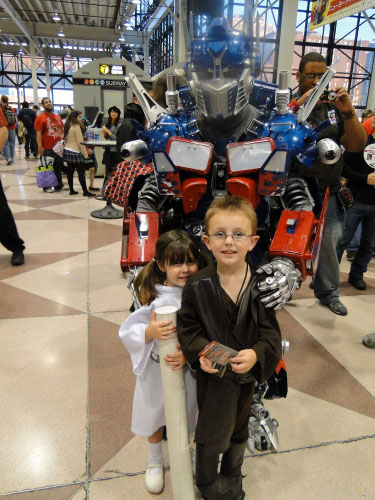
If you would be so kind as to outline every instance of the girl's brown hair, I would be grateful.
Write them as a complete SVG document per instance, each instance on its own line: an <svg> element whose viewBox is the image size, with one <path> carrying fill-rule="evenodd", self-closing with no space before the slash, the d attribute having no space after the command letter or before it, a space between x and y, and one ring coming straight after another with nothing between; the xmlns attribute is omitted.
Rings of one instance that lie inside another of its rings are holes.
<svg viewBox="0 0 375 500"><path fill-rule="evenodd" d="M64 125L64 137L66 137L69 131L70 127L77 124L79 125L78 118L79 115L82 115L82 112L78 110L73 110L68 116Z"/></svg>
<svg viewBox="0 0 375 500"><path fill-rule="evenodd" d="M182 230L173 230L161 235L156 244L156 251L154 259L147 264L136 277L134 283L134 289L142 305L151 303L156 297L156 290L155 286L164 284L166 277L166 273L161 271L158 264L165 268L165 267L177 264L182 264L185 262L200 261L200 252L197 243Z"/></svg>

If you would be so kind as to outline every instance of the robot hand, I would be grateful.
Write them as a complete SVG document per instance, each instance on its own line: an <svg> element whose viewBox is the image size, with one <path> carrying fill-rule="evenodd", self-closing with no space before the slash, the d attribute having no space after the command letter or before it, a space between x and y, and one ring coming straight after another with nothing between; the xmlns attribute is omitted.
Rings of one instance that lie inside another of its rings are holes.
<svg viewBox="0 0 375 500"><path fill-rule="evenodd" d="M282 307L287 301L291 299L295 289L301 285L302 280L300 271L295 266L291 260L283 257L277 257L269 263L262 266L257 269L256 273L260 276L265 278L258 282L257 287L261 294L261 301L267 309L271 307L276 310Z"/></svg>

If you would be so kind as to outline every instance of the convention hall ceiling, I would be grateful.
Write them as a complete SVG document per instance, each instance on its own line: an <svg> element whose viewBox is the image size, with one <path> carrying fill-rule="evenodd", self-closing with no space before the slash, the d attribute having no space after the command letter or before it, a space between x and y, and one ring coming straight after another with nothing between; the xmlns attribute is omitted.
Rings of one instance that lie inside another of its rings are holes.
<svg viewBox="0 0 375 500"><path fill-rule="evenodd" d="M30 41L34 40L36 54L53 55L62 55L68 50L73 55L91 57L102 57L111 53L121 44L136 48L142 46L147 40L147 35L169 11L170 0L62 0L58 1L42 0L0 0L0 52L9 52L14 53L21 50L27 53L30 51Z"/></svg>

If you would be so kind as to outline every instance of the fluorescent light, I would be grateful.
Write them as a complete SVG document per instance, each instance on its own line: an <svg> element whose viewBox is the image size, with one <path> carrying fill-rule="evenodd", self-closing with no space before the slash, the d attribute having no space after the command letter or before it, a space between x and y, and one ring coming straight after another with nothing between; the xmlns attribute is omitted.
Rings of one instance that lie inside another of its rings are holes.
<svg viewBox="0 0 375 500"><path fill-rule="evenodd" d="M55 11L54 16L53 14L52 20L57 21L61 21L61 19L57 11Z"/></svg>

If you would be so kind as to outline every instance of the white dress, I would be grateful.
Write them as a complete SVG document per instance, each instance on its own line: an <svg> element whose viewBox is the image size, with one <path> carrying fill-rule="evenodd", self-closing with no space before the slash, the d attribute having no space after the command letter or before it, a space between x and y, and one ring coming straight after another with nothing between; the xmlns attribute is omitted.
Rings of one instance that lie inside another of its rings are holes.
<svg viewBox="0 0 375 500"><path fill-rule="evenodd" d="M149 323L152 310L162 306L171 305L180 308L181 302L182 288L156 285L157 297L150 305L143 306L131 314L120 327L119 336L130 354L133 366L133 371L137 378L134 395L131 430L134 434L149 437L158 429L165 425L165 421L163 397L160 364L153 360L150 356L152 352L158 355L158 347L156 338L145 343L145 330ZM188 416L189 432L195 431L198 412L196 394L196 382L194 372L185 364L184 371Z"/></svg>

